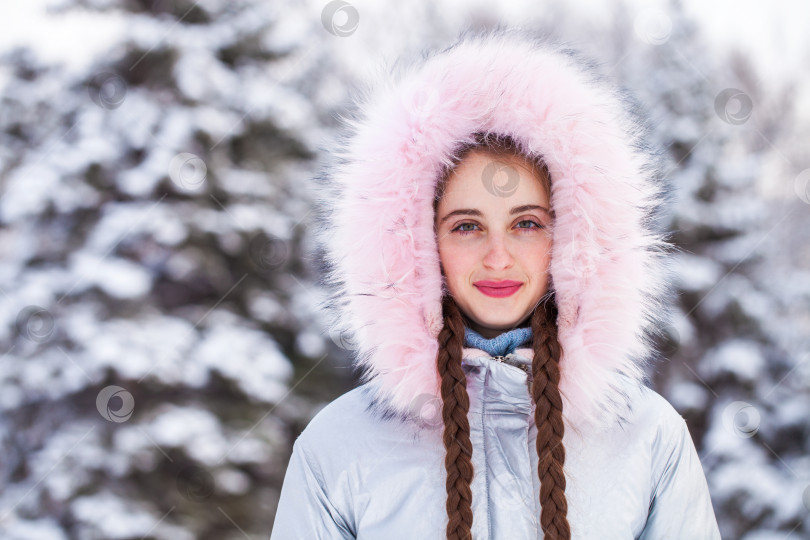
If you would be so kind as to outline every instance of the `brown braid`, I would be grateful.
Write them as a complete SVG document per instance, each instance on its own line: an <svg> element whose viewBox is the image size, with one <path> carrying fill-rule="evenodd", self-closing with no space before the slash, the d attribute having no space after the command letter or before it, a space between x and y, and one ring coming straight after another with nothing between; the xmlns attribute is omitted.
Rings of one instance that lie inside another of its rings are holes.
<svg viewBox="0 0 810 540"><path fill-rule="evenodd" d="M547 540L569 540L571 536L570 527L567 518L567 500L565 494L566 481L563 471L565 459L565 449L563 443L564 427L562 415L563 406L559 385L560 378L559 363L561 355L561 346L557 337L557 311L553 296L537 305L532 315L531 322L533 340L532 387L532 395L535 405L535 422L538 429L536 448L539 457L538 470L540 480L541 526Z"/></svg>
<svg viewBox="0 0 810 540"><path fill-rule="evenodd" d="M466 386L466 376L461 366L461 362L464 334L464 325L460 309L450 297L445 297L443 304L445 324L438 337L439 343L439 351L437 357L438 372L441 378L442 414L444 425L443 440L446 451L445 466L447 474L446 483L447 500L446 507L448 522L446 531L448 540L471 540L471 529L473 520L471 483L473 478L472 449L468 416L469 406L469 399Z"/></svg>
<svg viewBox="0 0 810 540"><path fill-rule="evenodd" d="M553 295L537 306L531 317L534 354L533 358L532 397L535 403L535 422L538 427L536 446L539 459L538 474L540 479L541 527L547 540L570 540L571 536L567 515L566 482L563 472L565 453L563 442L562 402L559 387L560 374L558 365L562 351L557 335L557 308ZM448 517L447 538L470 540L473 519L471 484L474 471L471 459L472 449L468 416L469 402L466 386L466 376L461 366L464 330L464 323L460 309L450 296L443 298L444 326L438 337L439 345L437 368L441 378L442 414L444 424L443 441L446 449L445 466L447 474L446 487L447 496L446 509Z"/></svg>

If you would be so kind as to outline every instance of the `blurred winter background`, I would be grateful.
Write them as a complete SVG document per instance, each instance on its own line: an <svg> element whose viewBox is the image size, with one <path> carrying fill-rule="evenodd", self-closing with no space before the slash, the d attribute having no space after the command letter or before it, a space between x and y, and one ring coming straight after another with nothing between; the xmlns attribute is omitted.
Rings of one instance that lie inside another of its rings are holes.
<svg viewBox="0 0 810 540"><path fill-rule="evenodd" d="M678 189L668 223L680 248L678 311L654 374L657 389L684 415L698 447L724 539L766 540L810 538L810 113L808 10L796 2L511 2L495 7L483 2L431 2L188 0L27 0L0 4L0 344L0 537L7 539L232 539L268 537L292 442L319 407L356 385L341 338L326 334L312 240L311 183L321 153L328 150L354 85L399 51L445 43L464 27L516 22L555 35L598 59L610 75L637 94L649 112L656 142L668 150L667 174Z"/></svg>

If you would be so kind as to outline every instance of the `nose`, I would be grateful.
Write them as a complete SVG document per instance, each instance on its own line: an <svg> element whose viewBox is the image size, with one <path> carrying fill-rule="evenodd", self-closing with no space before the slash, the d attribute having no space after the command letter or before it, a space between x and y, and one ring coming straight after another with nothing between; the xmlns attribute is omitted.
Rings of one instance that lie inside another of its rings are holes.
<svg viewBox="0 0 810 540"><path fill-rule="evenodd" d="M486 243L486 251L483 260L483 266L494 271L500 271L508 268L512 266L514 259L507 244L504 234L489 234Z"/></svg>

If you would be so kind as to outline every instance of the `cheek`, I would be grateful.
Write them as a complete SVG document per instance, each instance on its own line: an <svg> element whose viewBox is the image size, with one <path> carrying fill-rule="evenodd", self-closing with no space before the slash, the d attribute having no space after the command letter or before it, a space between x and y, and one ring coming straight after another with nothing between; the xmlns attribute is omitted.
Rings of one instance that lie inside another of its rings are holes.
<svg viewBox="0 0 810 540"><path fill-rule="evenodd" d="M551 256L551 240L543 240L545 241L535 243L520 250L520 258L525 268L533 274L547 272Z"/></svg>
<svg viewBox="0 0 810 540"><path fill-rule="evenodd" d="M464 280L466 275L474 268L475 257L469 248L465 248L461 246L443 245L440 249L440 260L448 281L457 281Z"/></svg>

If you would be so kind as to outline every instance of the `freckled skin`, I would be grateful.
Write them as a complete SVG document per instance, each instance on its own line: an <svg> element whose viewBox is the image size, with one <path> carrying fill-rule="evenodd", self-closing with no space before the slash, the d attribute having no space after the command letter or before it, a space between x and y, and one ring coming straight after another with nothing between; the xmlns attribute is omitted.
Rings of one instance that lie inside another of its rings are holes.
<svg viewBox="0 0 810 540"><path fill-rule="evenodd" d="M548 280L552 241L550 216L540 209L525 210L515 214L510 213L515 206L538 205L550 211L549 197L539 173L534 173L522 159L508 155L497 155L481 150L472 150L457 166L449 178L445 192L437 207L436 222L440 260L450 293L470 322L470 327L488 339L513 328L521 326L548 289ZM499 281L510 280L522 282L523 286L510 296L502 298L489 297L473 285L481 280ZM482 215L454 215L443 221L444 217L457 209L478 209Z"/></svg>

